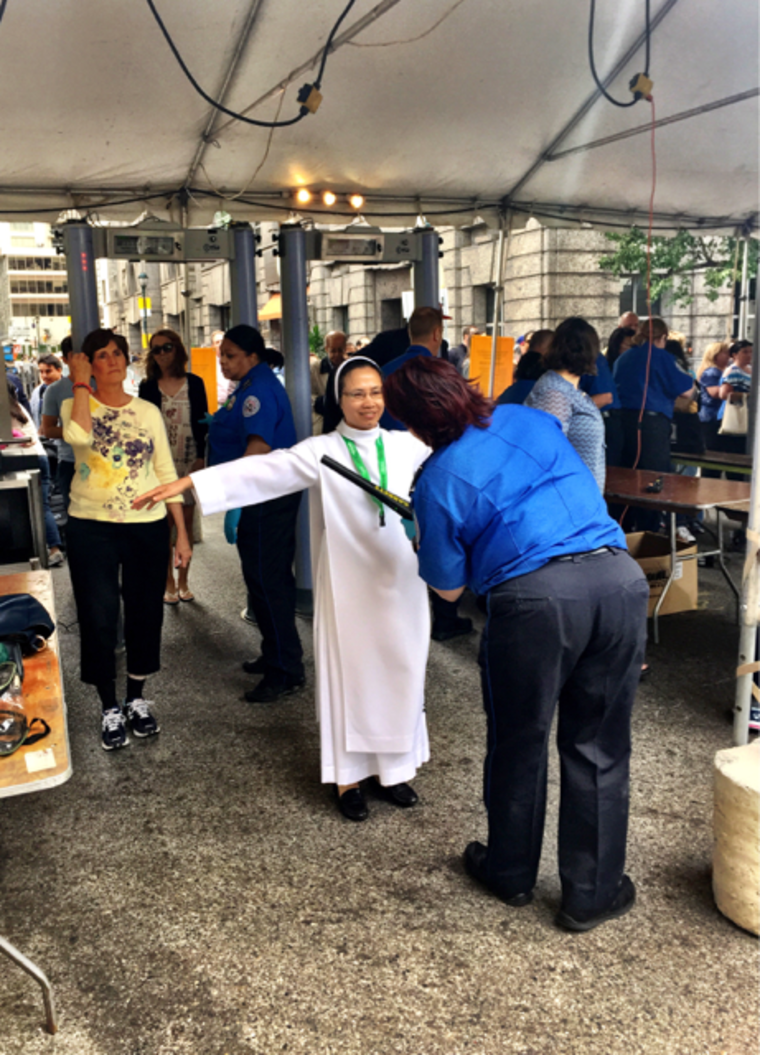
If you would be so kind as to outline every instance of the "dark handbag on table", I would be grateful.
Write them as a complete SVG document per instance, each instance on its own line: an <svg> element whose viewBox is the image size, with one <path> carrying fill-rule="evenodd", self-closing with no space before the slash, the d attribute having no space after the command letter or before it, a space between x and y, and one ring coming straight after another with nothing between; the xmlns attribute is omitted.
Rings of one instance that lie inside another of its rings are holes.
<svg viewBox="0 0 760 1055"><path fill-rule="evenodd" d="M44 606L29 594L11 594L0 597L0 758L11 755L24 744L33 744L51 732L49 725L41 718L28 719L23 708L22 682L24 678L23 655L33 655L46 647L47 639L56 627ZM42 731L31 732L36 725L42 726Z"/></svg>

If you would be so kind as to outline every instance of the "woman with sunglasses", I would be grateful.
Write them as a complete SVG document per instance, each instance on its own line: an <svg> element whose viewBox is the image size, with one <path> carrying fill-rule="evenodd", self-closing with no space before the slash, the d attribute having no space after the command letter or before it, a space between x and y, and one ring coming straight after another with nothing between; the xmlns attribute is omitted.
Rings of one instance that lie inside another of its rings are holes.
<svg viewBox="0 0 760 1055"><path fill-rule="evenodd" d="M206 421L208 407L204 383L200 377L186 371L188 356L179 334L169 329L161 329L151 337L145 360L146 379L139 385L139 397L153 403L162 413L176 470L180 477L204 467L208 427ZM174 545L171 541L164 602L171 605L193 601L194 597L188 585L189 566L179 566L178 583L174 579ZM183 514L188 538L193 538L192 526L195 504L192 494L187 492L184 496Z"/></svg>

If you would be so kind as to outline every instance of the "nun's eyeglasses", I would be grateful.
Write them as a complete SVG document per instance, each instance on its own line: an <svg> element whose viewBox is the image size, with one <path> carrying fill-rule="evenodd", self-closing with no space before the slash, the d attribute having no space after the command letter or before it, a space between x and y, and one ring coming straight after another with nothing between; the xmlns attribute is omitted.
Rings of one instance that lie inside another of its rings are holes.
<svg viewBox="0 0 760 1055"><path fill-rule="evenodd" d="M350 400L359 400L367 398L371 398L376 399L381 397L383 393L383 388L379 386L368 390L359 390L347 391L343 393L344 397Z"/></svg>

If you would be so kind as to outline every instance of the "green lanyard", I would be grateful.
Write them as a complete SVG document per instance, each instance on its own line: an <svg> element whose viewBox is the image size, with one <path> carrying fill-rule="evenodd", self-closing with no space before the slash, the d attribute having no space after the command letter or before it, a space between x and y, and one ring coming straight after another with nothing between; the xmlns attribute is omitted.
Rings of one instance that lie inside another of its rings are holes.
<svg viewBox="0 0 760 1055"><path fill-rule="evenodd" d="M344 441L348 449L357 472L366 480L371 482L370 474L353 440L347 437L343 436ZM379 435L376 441L376 447L381 488L387 491L388 481L387 466L382 435ZM382 502L370 494L371 501L377 505L379 512L380 526L385 527L385 508Z"/></svg>

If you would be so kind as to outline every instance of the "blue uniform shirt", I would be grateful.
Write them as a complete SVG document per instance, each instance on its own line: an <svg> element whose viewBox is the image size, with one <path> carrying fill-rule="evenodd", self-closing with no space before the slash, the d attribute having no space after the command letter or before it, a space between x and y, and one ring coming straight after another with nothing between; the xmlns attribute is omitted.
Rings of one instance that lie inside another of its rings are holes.
<svg viewBox="0 0 760 1055"><path fill-rule="evenodd" d="M469 427L460 439L436 451L425 463L414 492L413 503L419 531L419 563L421 577L433 587L446 590L468 585L474 592L482 594L504 581L539 569L556 556L589 551L606 545L625 548L625 538L619 526L611 519L595 480L563 433L559 421L551 415L518 405L497 407L488 429Z"/></svg>
<svg viewBox="0 0 760 1055"><path fill-rule="evenodd" d="M580 377L579 388L591 397L609 393L613 396L612 401L606 405L602 410L621 409L621 404L616 384L613 377L613 373L605 356L600 354L596 358L597 375L584 374Z"/></svg>
<svg viewBox="0 0 760 1055"><path fill-rule="evenodd" d="M209 465L215 465L228 462L244 456L250 436L258 435L273 449L287 448L296 443L296 434L291 407L286 391L267 364L259 363L246 374L234 392L212 418L209 428Z"/></svg>
<svg viewBox="0 0 760 1055"><path fill-rule="evenodd" d="M384 378L394 372L402 366L409 360L419 356L424 356L431 357L432 353L424 346L411 345L408 350L401 355L392 360L382 367L382 374ZM379 423L380 427L389 430L406 430L406 427L385 409Z"/></svg>
<svg viewBox="0 0 760 1055"><path fill-rule="evenodd" d="M664 349L653 346L645 409L663 414L672 420L675 398L689 391L693 383L690 375L679 366L675 358ZM648 350L648 344L631 347L617 359L613 368L613 376L618 388L621 404L624 409L640 410L644 391Z"/></svg>

